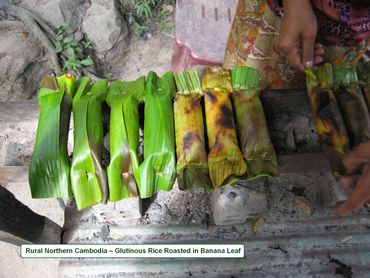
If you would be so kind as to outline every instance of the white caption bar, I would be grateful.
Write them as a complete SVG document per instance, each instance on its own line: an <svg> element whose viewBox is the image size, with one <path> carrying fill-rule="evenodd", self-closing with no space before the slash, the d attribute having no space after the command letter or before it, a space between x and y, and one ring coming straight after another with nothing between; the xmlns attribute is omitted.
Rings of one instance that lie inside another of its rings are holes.
<svg viewBox="0 0 370 278"><path fill-rule="evenodd" d="M138 245L120 244L41 244L37 245L27 244L21 246L21 258L91 258L95 257L100 258L142 258L146 257L165 258L240 258L244 257L244 246L241 244L168 244Z"/></svg>

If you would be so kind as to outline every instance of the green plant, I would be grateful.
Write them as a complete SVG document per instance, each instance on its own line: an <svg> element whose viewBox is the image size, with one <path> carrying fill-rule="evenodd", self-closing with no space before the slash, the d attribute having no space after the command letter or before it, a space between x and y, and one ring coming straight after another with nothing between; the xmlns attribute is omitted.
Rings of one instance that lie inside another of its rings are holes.
<svg viewBox="0 0 370 278"><path fill-rule="evenodd" d="M78 42L70 32L72 26L67 23L62 23L57 29L56 39L55 46L55 51L63 61L63 69L69 71L75 70L73 71L79 72L81 68L90 66L94 65L94 61L89 56L85 57L85 50L93 48L91 42L85 41Z"/></svg>
<svg viewBox="0 0 370 278"><path fill-rule="evenodd" d="M148 27L144 25L138 24L140 23L135 22L134 27L134 34L137 36L141 36L149 32L150 31Z"/></svg>
<svg viewBox="0 0 370 278"><path fill-rule="evenodd" d="M153 20L158 27L165 30L173 31L175 26L171 21L171 16L173 12L173 6L175 5L175 1L169 0L121 0L121 4L123 12L126 17L128 24L132 27L133 33L137 36L142 36L149 32L150 32L149 25Z"/></svg>

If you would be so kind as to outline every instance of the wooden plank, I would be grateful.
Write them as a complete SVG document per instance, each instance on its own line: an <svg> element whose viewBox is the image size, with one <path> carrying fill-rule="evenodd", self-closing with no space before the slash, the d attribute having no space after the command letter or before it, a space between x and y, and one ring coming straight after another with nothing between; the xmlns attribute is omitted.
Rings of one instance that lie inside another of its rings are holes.
<svg viewBox="0 0 370 278"><path fill-rule="evenodd" d="M309 105L309 101L305 90L263 90L261 96L261 100L264 106L264 110L270 114L276 113L289 110L293 107L307 106ZM0 116L1 114L0 122L6 123L10 122L14 122L36 120L38 119L39 112L39 108L38 104L36 100L23 100L21 101L12 101L0 102Z"/></svg>
<svg viewBox="0 0 370 278"><path fill-rule="evenodd" d="M36 100L23 100L21 101L12 101L0 102L0 116L1 114L0 123L14 123L30 121L38 120L39 112L39 107Z"/></svg>
<svg viewBox="0 0 370 278"><path fill-rule="evenodd" d="M39 215L35 213L30 209L15 198L13 194L0 185L0 241L3 241L18 245L25 243L61 243L62 235L62 228L48 218Z"/></svg>
<svg viewBox="0 0 370 278"><path fill-rule="evenodd" d="M329 170L330 168L329 164L324 154L325 153L307 153L303 154L298 154L286 155L278 156L278 161L279 169L280 173L295 173L304 172Z"/></svg>
<svg viewBox="0 0 370 278"><path fill-rule="evenodd" d="M279 167L280 173L288 173L303 172L316 171L329 170L330 168L324 153L307 153L303 154L298 154L286 155L278 156ZM0 169L0 183L19 183L28 181L28 166L2 166Z"/></svg>
<svg viewBox="0 0 370 278"><path fill-rule="evenodd" d="M4 167L0 167L0 184L15 183L29 182L28 181L28 171L29 167L27 166L2 166Z"/></svg>
<svg viewBox="0 0 370 278"><path fill-rule="evenodd" d="M290 111L294 109L296 111L301 109L298 108L304 108L309 109L309 100L307 94L305 90L266 90L262 92L261 97L261 101L263 105L265 113L271 115L279 113L284 112Z"/></svg>

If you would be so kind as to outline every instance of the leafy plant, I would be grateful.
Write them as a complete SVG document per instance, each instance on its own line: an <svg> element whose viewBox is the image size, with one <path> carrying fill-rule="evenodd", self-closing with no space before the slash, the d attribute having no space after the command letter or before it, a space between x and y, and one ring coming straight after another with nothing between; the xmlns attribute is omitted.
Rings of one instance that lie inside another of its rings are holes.
<svg viewBox="0 0 370 278"><path fill-rule="evenodd" d="M169 0L121 0L122 10L126 17L128 24L132 27L133 33L137 36L142 36L150 32L148 25L149 21L152 22L156 22L157 26L162 29L171 31L174 30L174 25L171 21L171 16L173 8L175 1ZM166 8L170 6L172 8L169 10Z"/></svg>
<svg viewBox="0 0 370 278"><path fill-rule="evenodd" d="M75 70L73 71L79 72L81 68L90 66L94 65L94 61L92 60L90 56L85 57L85 53L87 49L93 49L91 42L85 41L78 42L70 32L72 26L67 23L62 23L57 29L56 39L55 46L55 51L63 61L63 69L69 71Z"/></svg>

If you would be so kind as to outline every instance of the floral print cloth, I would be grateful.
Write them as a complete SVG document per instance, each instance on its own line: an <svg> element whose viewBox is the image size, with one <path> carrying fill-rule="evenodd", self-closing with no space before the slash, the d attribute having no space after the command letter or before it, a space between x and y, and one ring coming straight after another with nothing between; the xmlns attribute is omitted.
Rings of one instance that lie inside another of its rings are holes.
<svg viewBox="0 0 370 278"><path fill-rule="evenodd" d="M260 72L262 88L286 89L287 88L305 88L305 83L304 74L296 71L290 67L289 63L274 50L273 44L280 30L281 18L283 8L277 1L269 0L239 0L233 23L230 32L224 59L224 66L228 68L236 66L247 66L255 68ZM338 9L337 2L350 2L345 0L339 1L312 0L319 23L324 25L319 27L320 31L318 38L324 45L325 53L323 58L325 62L330 62L336 65L353 65L360 59L367 49L367 41L364 39L369 37L370 33L366 30L366 25L370 23L370 12L366 17L364 11L346 8ZM336 35L342 32L346 32L347 36L351 36L351 40ZM329 5L329 2L335 2L334 9ZM361 17L355 17L356 12L361 12ZM342 45L348 42L350 44L346 46ZM345 16L345 14L352 15L351 17ZM320 18L325 16L325 20ZM347 21L342 20L347 17Z"/></svg>

